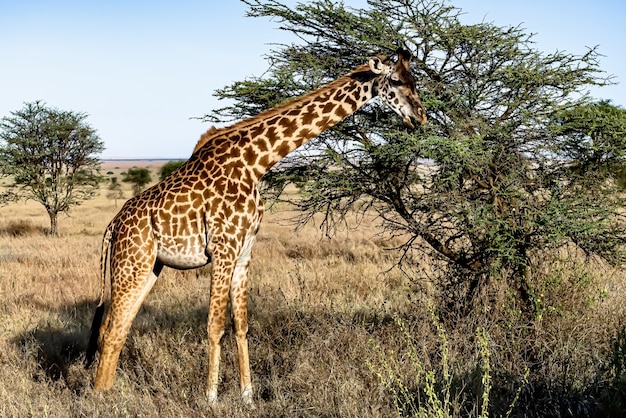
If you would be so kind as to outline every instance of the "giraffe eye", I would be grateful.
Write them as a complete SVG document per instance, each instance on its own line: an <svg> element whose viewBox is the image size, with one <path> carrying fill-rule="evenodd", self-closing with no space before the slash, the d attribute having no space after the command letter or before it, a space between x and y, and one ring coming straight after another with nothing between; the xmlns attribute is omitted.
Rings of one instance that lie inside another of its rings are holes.
<svg viewBox="0 0 626 418"><path fill-rule="evenodd" d="M390 78L390 84L393 86L398 86L402 85L402 81L396 78Z"/></svg>

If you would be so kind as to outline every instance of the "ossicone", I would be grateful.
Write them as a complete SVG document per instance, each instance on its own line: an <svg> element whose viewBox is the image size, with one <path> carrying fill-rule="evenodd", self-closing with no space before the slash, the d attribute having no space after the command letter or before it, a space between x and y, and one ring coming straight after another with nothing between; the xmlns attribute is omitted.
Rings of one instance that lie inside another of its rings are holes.
<svg viewBox="0 0 626 418"><path fill-rule="evenodd" d="M398 56L398 60L409 61L411 60L412 56L411 52L407 49L403 47L398 47L396 51L396 55Z"/></svg>

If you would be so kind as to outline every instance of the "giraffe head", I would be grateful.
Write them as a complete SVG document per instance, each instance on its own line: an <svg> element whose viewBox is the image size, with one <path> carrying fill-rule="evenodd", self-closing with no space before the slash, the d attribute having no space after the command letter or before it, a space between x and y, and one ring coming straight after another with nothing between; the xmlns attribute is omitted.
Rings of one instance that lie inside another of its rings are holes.
<svg viewBox="0 0 626 418"><path fill-rule="evenodd" d="M426 113L416 89L416 83L410 71L410 62L411 56L409 52L402 49L398 49L397 54L397 59L395 62L390 58L382 58L376 57L370 59L369 64L371 71L379 77L378 84L378 94L388 106L398 114L402 118L405 125L411 129L415 128L414 121L418 122L423 126L427 121Z"/></svg>

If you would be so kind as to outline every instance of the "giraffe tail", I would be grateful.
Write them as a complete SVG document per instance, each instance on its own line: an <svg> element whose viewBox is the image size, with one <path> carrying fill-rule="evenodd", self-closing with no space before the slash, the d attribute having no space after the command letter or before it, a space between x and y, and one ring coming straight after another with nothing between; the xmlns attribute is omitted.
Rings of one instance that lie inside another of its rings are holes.
<svg viewBox="0 0 626 418"><path fill-rule="evenodd" d="M108 225L103 238L100 264L101 280L101 285L100 298L92 321L86 354L85 367L89 368L94 361L96 353L99 348L99 333L106 306L105 305L105 299L107 271L109 260L110 248L110 244L113 233L113 221Z"/></svg>

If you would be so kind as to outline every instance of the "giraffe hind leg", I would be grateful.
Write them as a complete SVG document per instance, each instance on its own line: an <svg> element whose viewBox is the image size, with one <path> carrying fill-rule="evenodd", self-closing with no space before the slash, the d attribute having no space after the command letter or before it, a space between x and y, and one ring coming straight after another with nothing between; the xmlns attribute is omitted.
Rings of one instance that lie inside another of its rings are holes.
<svg viewBox="0 0 626 418"><path fill-rule="evenodd" d="M132 281L132 288L124 287L123 292L114 286L111 293L111 303L100 331L100 339L101 343L99 360L94 383L94 390L101 390L110 388L113 384L120 353L131 327L133 321L143 302L157 279L160 269L155 266L154 270L145 275L143 280Z"/></svg>

